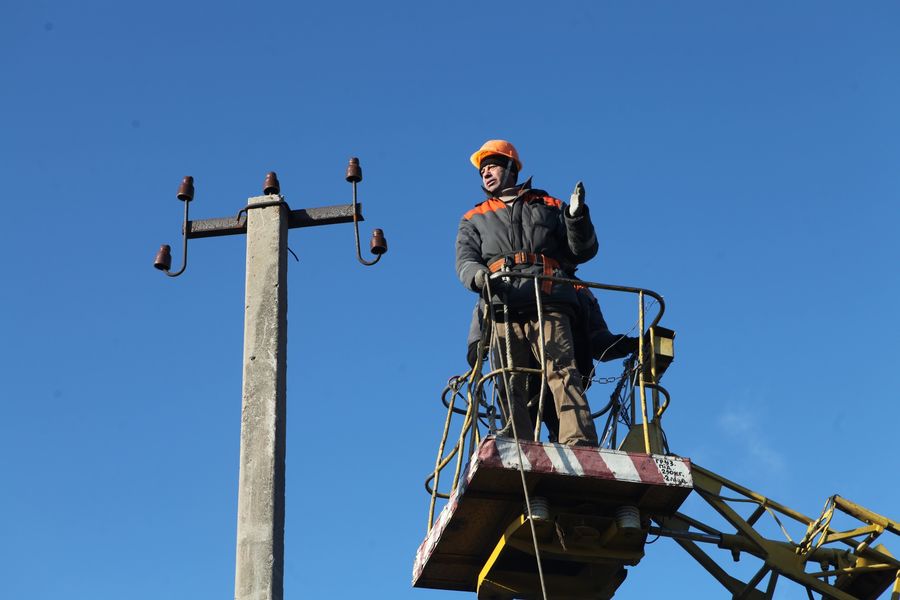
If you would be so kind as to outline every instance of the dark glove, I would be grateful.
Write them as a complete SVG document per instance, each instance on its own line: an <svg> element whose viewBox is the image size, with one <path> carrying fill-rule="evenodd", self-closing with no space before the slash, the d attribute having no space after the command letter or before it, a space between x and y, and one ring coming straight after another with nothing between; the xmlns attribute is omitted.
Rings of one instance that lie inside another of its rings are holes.
<svg viewBox="0 0 900 600"><path fill-rule="evenodd" d="M623 336L606 332L604 335L595 335L592 339L593 358L605 362L625 357L637 352L639 339L636 337Z"/></svg>
<svg viewBox="0 0 900 600"><path fill-rule="evenodd" d="M470 367L474 367L478 361L478 341L469 344L467 352L467 361Z"/></svg>
<svg viewBox="0 0 900 600"><path fill-rule="evenodd" d="M617 344L629 354L633 354L638 352L639 346L639 338L626 336Z"/></svg>

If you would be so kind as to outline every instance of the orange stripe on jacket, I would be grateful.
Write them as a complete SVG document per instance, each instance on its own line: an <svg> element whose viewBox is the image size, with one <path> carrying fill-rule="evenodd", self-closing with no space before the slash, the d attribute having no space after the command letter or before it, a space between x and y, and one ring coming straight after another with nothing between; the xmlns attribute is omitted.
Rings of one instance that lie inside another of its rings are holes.
<svg viewBox="0 0 900 600"><path fill-rule="evenodd" d="M465 213L463 219L468 220L476 214L485 214L489 212L495 212L507 208L506 204L500 200L495 198L491 198Z"/></svg>
<svg viewBox="0 0 900 600"><path fill-rule="evenodd" d="M473 216L477 214L484 214L508 208L507 204L496 198L491 198L465 213L464 219L469 220ZM562 209L562 201L549 196L537 197L539 196L533 196L526 201L531 202L541 200L545 205L554 207L558 209Z"/></svg>
<svg viewBox="0 0 900 600"><path fill-rule="evenodd" d="M558 209L562 208L562 201L552 197L546 196L542 198L542 199L545 204L549 206L552 206Z"/></svg>

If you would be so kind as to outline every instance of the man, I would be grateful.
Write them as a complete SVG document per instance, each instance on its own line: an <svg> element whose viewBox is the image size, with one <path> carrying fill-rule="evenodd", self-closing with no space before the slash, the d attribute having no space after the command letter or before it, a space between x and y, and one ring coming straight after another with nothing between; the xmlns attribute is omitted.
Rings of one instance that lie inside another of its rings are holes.
<svg viewBox="0 0 900 600"><path fill-rule="evenodd" d="M521 184L517 183L522 164L514 146L505 140L489 140L469 159L480 172L487 200L478 204L461 218L456 243L456 272L464 286L480 294L490 288L490 301L501 346L499 354L504 366L528 367L541 356L534 282L531 278L514 277L489 279L491 274L502 270L537 275L568 277L578 264L586 262L596 254L598 245L584 197L584 189L579 181L568 205L542 191L532 188L530 178ZM544 365L559 421L559 442L571 445L597 445L597 436L576 365L571 319L577 314L579 303L576 291L572 285L541 281L539 285L543 307ZM509 376L509 394L512 407L511 428L519 439L532 439L534 427L527 410L527 375L514 373ZM512 364L505 365L509 355Z"/></svg>

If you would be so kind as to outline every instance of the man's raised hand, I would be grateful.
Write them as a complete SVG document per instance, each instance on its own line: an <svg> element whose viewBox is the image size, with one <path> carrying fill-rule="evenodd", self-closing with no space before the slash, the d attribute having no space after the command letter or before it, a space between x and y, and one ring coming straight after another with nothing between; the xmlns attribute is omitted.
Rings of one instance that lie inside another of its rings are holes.
<svg viewBox="0 0 900 600"><path fill-rule="evenodd" d="M582 208L585 204L585 189L582 182L578 181L572 194L570 200L568 212L570 217L578 216L583 212Z"/></svg>

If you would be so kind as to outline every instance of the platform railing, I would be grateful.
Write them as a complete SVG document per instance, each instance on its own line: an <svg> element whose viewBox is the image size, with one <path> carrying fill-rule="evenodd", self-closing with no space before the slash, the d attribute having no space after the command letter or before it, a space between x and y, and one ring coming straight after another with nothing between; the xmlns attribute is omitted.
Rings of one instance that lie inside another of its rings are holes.
<svg viewBox="0 0 900 600"><path fill-rule="evenodd" d="M447 412L434 470L425 480L425 487L431 497L428 519L428 530L432 527L437 499L449 499L458 486L466 457L471 457L482 436L479 423L490 433L497 433L498 405L501 386L508 395L512 373L540 376L541 381L534 432L516 432L516 438L537 440L540 432L547 376L545 367L543 329L544 301L541 291L542 283L547 282L636 295L637 301L638 350L635 357L625 361L625 368L607 405L590 415L593 420L609 412L603 432L598 437L601 443L616 444L616 430L620 417L629 427L636 424L639 409L644 451L651 454L650 418L658 424L669 405L669 394L659 383L655 331L665 311L665 301L661 295L647 288L607 284L576 279L523 273L503 270L488 277L484 292L486 296L481 338L478 343L476 365L466 373L451 377L441 396ZM491 302L494 287L499 280L513 278L532 279L534 286L539 336L540 368L513 365L509 352L502 353L496 339L494 310L506 311L503 326L509 323L509 307L503 304L501 309ZM453 463L453 472L449 492L439 492L441 473ZM464 418L456 442L448 446L454 414ZM647 318L647 297L655 299L657 309L651 320ZM490 371L482 374L482 358L490 347ZM511 420L511 406L507 403L505 418ZM635 394L639 394L639 402L635 402ZM652 403L648 407L648 392ZM626 400L622 401L623 390Z"/></svg>
<svg viewBox="0 0 900 600"><path fill-rule="evenodd" d="M487 374L484 378L496 376L499 372L505 377L514 372L541 374L541 386L534 438L538 438L540 417L543 413L543 400L547 374L544 367L543 353L545 342L543 338L543 308L544 300L540 291L543 281L636 295L638 300L637 313L639 336L637 359L636 386L640 394L640 408L645 452L650 454L651 448L649 436L649 415L647 393L648 389L652 397L652 414L659 419L668 407L669 395L658 385L659 376L656 361L657 354L655 346L656 340L654 333L665 311L665 301L661 295L650 289L637 287L607 284L576 279L523 273L512 271L500 271L489 278L485 290L487 308L491 306L492 293L491 284L499 279L519 278L532 280L534 284L536 309L539 325L541 360L541 369L503 365ZM646 329L647 313L646 300L648 296L656 301L658 309ZM631 423L637 423L637 404L631 401ZM485 323L492 319L492 310L486 310ZM649 362L649 375L644 367ZM508 307L504 305L502 310L507 311ZM508 323L508 315L503 322ZM664 399L660 403L661 392ZM479 384L484 385L483 379Z"/></svg>

